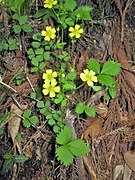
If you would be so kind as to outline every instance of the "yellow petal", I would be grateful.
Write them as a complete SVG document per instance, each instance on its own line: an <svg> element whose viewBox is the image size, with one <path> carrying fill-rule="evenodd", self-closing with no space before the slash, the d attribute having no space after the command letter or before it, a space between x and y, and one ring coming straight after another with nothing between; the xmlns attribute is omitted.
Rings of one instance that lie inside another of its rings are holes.
<svg viewBox="0 0 135 180"><path fill-rule="evenodd" d="M55 71L52 73L53 77L57 77L57 72Z"/></svg>
<svg viewBox="0 0 135 180"><path fill-rule="evenodd" d="M88 86L94 87L92 86L94 85L92 81L87 81Z"/></svg>
<svg viewBox="0 0 135 180"><path fill-rule="evenodd" d="M75 28L71 27L69 29L70 32L74 31L74 29Z"/></svg>
<svg viewBox="0 0 135 180"><path fill-rule="evenodd" d="M52 28L51 32L53 33L57 33L56 32L55 28Z"/></svg>
<svg viewBox="0 0 135 180"><path fill-rule="evenodd" d="M78 38L80 38L81 35L78 33L76 33L75 37Z"/></svg>
<svg viewBox="0 0 135 180"><path fill-rule="evenodd" d="M48 69L47 68L46 73L50 75L51 73L52 75L52 69Z"/></svg>
<svg viewBox="0 0 135 180"><path fill-rule="evenodd" d="M45 81L45 84L43 84L43 88L48 88L50 86L49 81Z"/></svg>
<svg viewBox="0 0 135 180"><path fill-rule="evenodd" d="M74 37L75 34L73 33L69 33L70 38L71 37Z"/></svg>
<svg viewBox="0 0 135 180"><path fill-rule="evenodd" d="M45 96L46 95L49 93L48 89L43 89L42 92Z"/></svg>
<svg viewBox="0 0 135 180"><path fill-rule="evenodd" d="M52 38L50 39L53 39L57 36L54 34L53 33L50 37Z"/></svg>
<svg viewBox="0 0 135 180"><path fill-rule="evenodd" d="M50 41L50 37L49 36L45 36L45 38L44 38L46 41Z"/></svg>
<svg viewBox="0 0 135 180"><path fill-rule="evenodd" d="M55 1L54 0L53 5L56 5L57 3L57 1Z"/></svg>
<svg viewBox="0 0 135 180"><path fill-rule="evenodd" d="M75 28L77 31L80 27L80 25L76 24L75 27Z"/></svg>
<svg viewBox="0 0 135 180"><path fill-rule="evenodd" d="M51 98L55 97L55 92L54 91L50 91L49 95Z"/></svg>
<svg viewBox="0 0 135 180"><path fill-rule="evenodd" d="M41 31L41 35L44 36L46 36L46 31L42 30L44 31Z"/></svg>
<svg viewBox="0 0 135 180"><path fill-rule="evenodd" d="M90 70L86 69L82 71L87 75L89 75L89 71Z"/></svg>
<svg viewBox="0 0 135 180"><path fill-rule="evenodd" d="M51 81L51 84L54 88L56 86L57 82L55 79Z"/></svg>
<svg viewBox="0 0 135 180"><path fill-rule="evenodd" d="M96 73L94 71L90 70L89 74L92 76L94 76Z"/></svg>
<svg viewBox="0 0 135 180"><path fill-rule="evenodd" d="M47 78L47 74L45 73L43 73L42 78L45 79Z"/></svg>
<svg viewBox="0 0 135 180"><path fill-rule="evenodd" d="M96 76L93 76L92 79L93 82L97 82L98 81Z"/></svg>
<svg viewBox="0 0 135 180"><path fill-rule="evenodd" d="M83 33L84 31L82 28L78 30L79 33Z"/></svg>
<svg viewBox="0 0 135 180"><path fill-rule="evenodd" d="M83 72L82 74L81 72L80 77L82 80L83 81L87 81L87 78L85 74Z"/></svg>
<svg viewBox="0 0 135 180"><path fill-rule="evenodd" d="M51 31L52 29L52 27L51 26L47 26L46 29L46 31Z"/></svg>
<svg viewBox="0 0 135 180"><path fill-rule="evenodd" d="M57 85L54 89L55 92L60 92L60 87L58 86Z"/></svg>

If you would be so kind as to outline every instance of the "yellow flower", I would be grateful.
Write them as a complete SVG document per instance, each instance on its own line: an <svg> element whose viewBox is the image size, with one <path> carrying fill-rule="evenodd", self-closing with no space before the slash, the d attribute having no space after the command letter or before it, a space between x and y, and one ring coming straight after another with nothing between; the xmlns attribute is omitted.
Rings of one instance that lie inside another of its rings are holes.
<svg viewBox="0 0 135 180"><path fill-rule="evenodd" d="M51 27L52 26L47 26L46 29L46 31L42 30L44 31L41 31L41 35L46 37L44 38L46 41L50 41L50 39L53 39L57 36L55 35L56 31L55 28Z"/></svg>
<svg viewBox="0 0 135 180"><path fill-rule="evenodd" d="M46 8L50 8L48 9L52 8L52 6L57 4L57 0L45 0L44 4L45 2L44 7Z"/></svg>
<svg viewBox="0 0 135 180"><path fill-rule="evenodd" d="M1 3L3 1L1 0L0 0Z"/></svg>
<svg viewBox="0 0 135 180"><path fill-rule="evenodd" d="M53 73L52 69L47 69L45 74L44 72L43 75L43 79L44 79L46 80L44 81L49 83L53 81L57 81L54 79L57 77L57 73L55 70Z"/></svg>
<svg viewBox="0 0 135 180"><path fill-rule="evenodd" d="M44 89L42 91L44 95L50 94L49 95L49 97L53 98L54 97L57 95L54 93L58 92L56 93L60 92L60 87L55 85L57 85L57 82L55 81L51 81L51 83L47 82L46 81L44 85L43 83L43 87Z"/></svg>
<svg viewBox="0 0 135 180"><path fill-rule="evenodd" d="M75 37L74 36L77 38L81 38L80 37L83 32L83 29L79 27L81 26L77 24L76 24L74 28L72 27L69 28L69 31L72 33L69 33L70 38L71 37Z"/></svg>
<svg viewBox="0 0 135 180"><path fill-rule="evenodd" d="M87 69L83 70L83 72L85 72L80 74L80 78L83 79L81 80L85 82L86 80L88 85L89 86L93 87L94 83L92 82L97 82L98 81L96 76L95 75L96 73L94 71L90 70L90 71Z"/></svg>

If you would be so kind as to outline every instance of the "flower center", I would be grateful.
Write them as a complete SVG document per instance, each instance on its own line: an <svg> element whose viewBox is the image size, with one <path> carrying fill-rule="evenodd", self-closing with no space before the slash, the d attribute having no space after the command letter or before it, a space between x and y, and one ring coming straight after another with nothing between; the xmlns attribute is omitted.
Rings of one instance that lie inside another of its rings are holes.
<svg viewBox="0 0 135 180"><path fill-rule="evenodd" d="M90 75L86 75L86 77L88 81L92 81L92 76Z"/></svg>
<svg viewBox="0 0 135 180"><path fill-rule="evenodd" d="M51 37L52 33L50 29L48 32L47 30L47 36Z"/></svg>
<svg viewBox="0 0 135 180"><path fill-rule="evenodd" d="M51 85L49 85L48 88L49 92L52 91L54 91L54 87Z"/></svg>

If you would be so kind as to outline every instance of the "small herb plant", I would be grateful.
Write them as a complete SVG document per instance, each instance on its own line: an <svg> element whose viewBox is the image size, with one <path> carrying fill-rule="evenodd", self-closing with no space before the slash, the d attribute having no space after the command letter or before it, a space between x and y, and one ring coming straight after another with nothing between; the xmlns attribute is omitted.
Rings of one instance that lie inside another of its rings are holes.
<svg viewBox="0 0 135 180"><path fill-rule="evenodd" d="M28 159L29 158L24 155L13 155L9 153L6 153L4 156L5 161L4 162L3 166L3 170L7 170L6 171L10 169L11 167L12 169L13 164L16 163L23 163L28 160Z"/></svg>
<svg viewBox="0 0 135 180"><path fill-rule="evenodd" d="M32 113L30 109L26 109L23 114L23 123L24 127L28 128L32 125L35 125L38 121L38 117L36 116L31 116Z"/></svg>
<svg viewBox="0 0 135 180"><path fill-rule="evenodd" d="M0 47L0 51L7 51L7 50L11 51L19 49L20 44L21 44L19 40L10 38L6 41L7 40L3 39L1 40Z"/></svg>
<svg viewBox="0 0 135 180"><path fill-rule="evenodd" d="M60 146L56 148L56 155L59 161L66 166L70 165L73 161L74 157L80 157L85 155L85 154L90 152L90 149L82 139L72 140L72 133L71 129L69 129L66 125L57 136L56 139L57 144L61 145Z"/></svg>
<svg viewBox="0 0 135 180"><path fill-rule="evenodd" d="M28 23L27 25L28 17L27 15L23 16L22 16L18 18L17 17L18 24L14 24L13 27L15 33L17 34L21 33L22 29L24 32L32 32L32 29L30 25Z"/></svg>

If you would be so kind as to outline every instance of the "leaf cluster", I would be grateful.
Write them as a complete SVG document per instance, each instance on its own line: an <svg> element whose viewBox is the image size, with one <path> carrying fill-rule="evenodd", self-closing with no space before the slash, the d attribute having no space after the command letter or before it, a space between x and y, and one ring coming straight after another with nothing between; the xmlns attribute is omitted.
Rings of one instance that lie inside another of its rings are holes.
<svg viewBox="0 0 135 180"><path fill-rule="evenodd" d="M56 155L59 161L65 165L66 166L70 165L73 161L73 160L75 157L79 157L83 156L87 153L90 152L90 149L82 139L72 140L71 141L72 137L72 133L71 129L70 129L66 126L65 125L64 129L62 129L59 133L56 138L56 141L60 146L56 148Z"/></svg>
<svg viewBox="0 0 135 180"><path fill-rule="evenodd" d="M46 101L46 103L45 103L42 101L38 101L36 105L40 110L40 113L45 116L48 125L53 126L53 130L56 134L57 133L61 130L60 129L64 127L66 122L66 119L63 118L63 115L62 111L58 110L54 110L50 108L51 105L50 101Z"/></svg>
<svg viewBox="0 0 135 180"><path fill-rule="evenodd" d="M29 158L24 155L13 155L9 153L6 153L4 156L5 161L4 162L2 169L5 171L6 171L12 168L13 164L16 163L23 163L28 160L28 159Z"/></svg>
<svg viewBox="0 0 135 180"><path fill-rule="evenodd" d="M11 51L19 49L20 43L20 41L16 39L9 38L7 41L3 39L1 40L0 45L0 51L2 51L6 50L7 52L7 50Z"/></svg>
<svg viewBox="0 0 135 180"><path fill-rule="evenodd" d="M106 61L102 66L96 61L98 60L93 59L89 59L87 65L89 70L92 70L97 74L98 82L102 85L98 87L95 87L95 90L99 88L104 87L104 86L109 87L108 94L109 96L110 94L111 98L114 98L116 94L116 90L115 86L116 82L114 78L114 76L118 75L120 72L120 70L121 64L117 62L112 60L108 61Z"/></svg>
<svg viewBox="0 0 135 180"><path fill-rule="evenodd" d="M95 117L96 113L96 112L95 108L90 106L87 106L83 103L81 102L80 101L76 107L75 112L79 114L81 114L85 112L87 116L94 117Z"/></svg>
<svg viewBox="0 0 135 180"><path fill-rule="evenodd" d="M18 22L18 24L14 24L13 27L15 33L18 34L22 32L20 31L28 32L32 32L32 29L30 25L28 23L27 25L28 17L27 15L19 17L16 19Z"/></svg>
<svg viewBox="0 0 135 180"><path fill-rule="evenodd" d="M32 113L30 109L26 109L23 114L23 122L22 120L24 127L28 128L32 125L35 125L38 121L38 117L36 116L31 116Z"/></svg>

